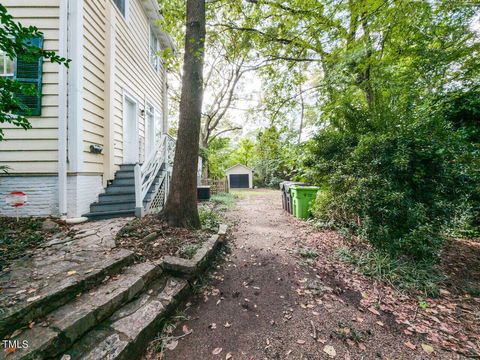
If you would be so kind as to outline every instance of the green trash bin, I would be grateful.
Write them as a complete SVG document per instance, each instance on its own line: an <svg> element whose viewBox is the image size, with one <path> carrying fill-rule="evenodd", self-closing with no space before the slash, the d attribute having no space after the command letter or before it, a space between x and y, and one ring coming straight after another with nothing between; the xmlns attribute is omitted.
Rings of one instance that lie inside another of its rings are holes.
<svg viewBox="0 0 480 360"><path fill-rule="evenodd" d="M298 218L303 219L308 219L310 215L310 207L313 200L315 200L317 192L321 189L315 186L291 186L290 191L293 202L293 215Z"/></svg>

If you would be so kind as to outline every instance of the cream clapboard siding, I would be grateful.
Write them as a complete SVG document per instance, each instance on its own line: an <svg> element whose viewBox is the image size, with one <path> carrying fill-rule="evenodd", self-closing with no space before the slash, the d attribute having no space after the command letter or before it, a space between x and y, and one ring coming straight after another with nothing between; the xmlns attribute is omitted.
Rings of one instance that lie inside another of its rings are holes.
<svg viewBox="0 0 480 360"><path fill-rule="evenodd" d="M126 91L138 101L139 111L144 110L146 100L162 112L163 108L163 93L164 69L157 73L150 63L149 50L150 24L139 0L129 0L126 20L119 11L115 10L115 75L114 98L114 165L120 165L123 161L123 92ZM139 130L140 162L144 157L145 133L145 119L139 116Z"/></svg>
<svg viewBox="0 0 480 360"><path fill-rule="evenodd" d="M55 173L57 169L57 143L58 133L57 129L58 117L58 71L59 65L45 61L43 65L43 81L42 116L29 118L33 128L26 131L6 124L2 124L5 134L6 141L0 142L0 165L9 165L11 173ZM33 25L39 28L44 34L44 49L58 51L59 23L59 0L3 0L2 4L6 6L15 19L25 26Z"/></svg>
<svg viewBox="0 0 480 360"><path fill-rule="evenodd" d="M93 173L103 173L104 169L104 154L92 154L90 151L90 146L96 144L106 147L105 136L105 114L106 100L108 96L105 91L106 53L107 49L106 28L106 2L111 0L84 0L84 82L83 87L84 91L83 102L83 144L84 172Z"/></svg>

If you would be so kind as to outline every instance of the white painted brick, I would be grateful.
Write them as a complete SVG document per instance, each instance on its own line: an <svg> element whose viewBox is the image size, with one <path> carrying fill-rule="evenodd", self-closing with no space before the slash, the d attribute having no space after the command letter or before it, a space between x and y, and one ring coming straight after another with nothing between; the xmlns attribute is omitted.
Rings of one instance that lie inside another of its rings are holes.
<svg viewBox="0 0 480 360"><path fill-rule="evenodd" d="M15 216L16 211L5 202L5 198L11 191L22 191L26 193L28 197L28 203L19 209L19 216L41 216L58 215L58 181L57 177L47 176L2 176L0 179L0 215Z"/></svg>
<svg viewBox="0 0 480 360"><path fill-rule="evenodd" d="M5 201L5 197L12 191L22 191L26 193L28 197L28 203L19 209L19 216L59 216L58 182L58 178L53 176L14 176L0 176L0 215L9 216L15 216L15 209L11 208ZM102 185L102 176L90 176L81 175L77 176L68 176L67 181L67 216L72 218L81 216L89 212L90 204L98 200L98 195L105 190Z"/></svg>

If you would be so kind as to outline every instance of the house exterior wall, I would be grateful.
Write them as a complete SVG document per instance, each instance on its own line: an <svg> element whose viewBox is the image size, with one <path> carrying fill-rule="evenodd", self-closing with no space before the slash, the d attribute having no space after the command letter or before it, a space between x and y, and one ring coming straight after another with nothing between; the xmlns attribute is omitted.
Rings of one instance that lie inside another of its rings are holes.
<svg viewBox="0 0 480 360"><path fill-rule="evenodd" d="M119 12L112 0L70 0L69 10L68 55L82 71L75 71L72 65L68 71L68 157L67 201L69 217L76 217L88 212L90 204L96 200L106 184L123 161L123 111L124 95L129 94L138 104L139 154L141 163L145 158L145 116L140 115L144 112L147 103L156 109L156 129L161 131L165 126L163 117L166 91L166 73L164 67L157 72L150 63L150 22L140 0L128 0L126 18ZM10 166L9 176L0 176L0 198L12 191L24 191L30 196L29 205L25 207L26 215L46 216L59 214L58 161L59 65L44 60L43 65L42 116L30 118L33 128L26 131L9 125L4 126L5 141L0 142L0 165ZM59 52L60 0L5 0L1 3L6 6L15 19L26 26L33 25L44 33L44 49ZM90 150L90 145L99 145L103 147L102 154L93 154ZM0 214L13 214L3 203L0 207ZM82 73L78 83L73 81L74 75ZM80 24L82 31L81 36L73 24ZM80 57L75 56L78 52L75 46L80 43ZM80 89L73 89L73 84L80 83ZM74 109L73 102L79 104L79 109Z"/></svg>
<svg viewBox="0 0 480 360"><path fill-rule="evenodd" d="M105 89L106 73L109 69L107 63L107 54L108 40L106 36L107 32L107 19L106 15L107 7L107 0L84 0L83 13L83 26L84 30L83 37L84 48L83 59L83 88L84 92L83 101L83 126L82 130L83 140L83 172L99 174L103 174L104 170L104 164L105 150L100 154L95 154L90 152L90 145L101 145L104 149L107 145L105 139L106 110L108 94Z"/></svg>
<svg viewBox="0 0 480 360"><path fill-rule="evenodd" d="M19 216L47 216L58 213L58 178L55 176L6 176L0 178L0 193L2 196L0 203L0 214L8 216L15 216L16 212L15 209L8 205L3 199L5 195L13 191L22 191L26 193L28 197L28 203L19 209Z"/></svg>
<svg viewBox="0 0 480 360"><path fill-rule="evenodd" d="M230 188L230 174L248 174L249 176L249 188L253 188L253 171L241 165L237 165L231 168L226 171L227 179L228 177L229 186Z"/></svg>
<svg viewBox="0 0 480 360"><path fill-rule="evenodd" d="M26 131L20 128L14 127L7 124L1 124L5 134L5 141L0 142L0 165L9 165L11 173L52 174L57 171L58 151L58 130L57 126L58 120L58 70L60 65L44 60L43 65L42 90L43 95L42 102L42 116L30 118L33 128ZM6 6L15 19L25 26L36 25L44 34L44 50L59 51L59 0L3 0L2 4Z"/></svg>
<svg viewBox="0 0 480 360"><path fill-rule="evenodd" d="M139 113L143 112L147 101L156 108L159 114L157 129L161 129L163 102L164 81L166 80L164 67L158 73L150 63L149 53L150 23L139 0L129 0L127 8L127 16L124 18L114 5L115 42L114 55L115 61L113 93L113 132L114 164L119 165L123 163L123 108L124 94L126 93L137 101ZM145 153L145 117L139 114L138 121L140 162L144 161Z"/></svg>

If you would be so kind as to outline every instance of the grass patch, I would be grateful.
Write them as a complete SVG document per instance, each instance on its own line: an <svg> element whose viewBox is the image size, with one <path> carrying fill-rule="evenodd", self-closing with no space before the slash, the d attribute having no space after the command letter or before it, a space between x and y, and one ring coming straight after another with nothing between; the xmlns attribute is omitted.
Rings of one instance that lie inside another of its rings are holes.
<svg viewBox="0 0 480 360"><path fill-rule="evenodd" d="M438 265L431 261L409 262L403 259L395 259L386 254L375 250L371 251L357 251L342 247L337 250L336 254L341 260L354 266L356 270L372 278L390 283L398 289L410 292L414 291L418 291L427 296L437 296L439 291L439 285L445 278L441 273Z"/></svg>
<svg viewBox="0 0 480 360"><path fill-rule="evenodd" d="M307 259L316 259L318 256L318 254L316 250L309 248L302 248L298 250L299 255L304 258Z"/></svg>
<svg viewBox="0 0 480 360"><path fill-rule="evenodd" d="M219 194L212 195L210 200L218 210L224 211L230 209L234 206L236 201L238 197L236 195L229 193L217 193Z"/></svg>

